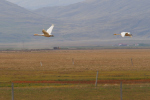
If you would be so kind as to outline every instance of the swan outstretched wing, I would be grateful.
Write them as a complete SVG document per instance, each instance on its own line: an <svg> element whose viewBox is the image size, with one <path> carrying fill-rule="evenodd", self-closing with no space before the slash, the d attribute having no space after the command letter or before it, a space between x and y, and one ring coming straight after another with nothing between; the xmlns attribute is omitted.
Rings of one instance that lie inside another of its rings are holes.
<svg viewBox="0 0 150 100"><path fill-rule="evenodd" d="M124 37L126 33L127 32L121 32L121 36Z"/></svg>
<svg viewBox="0 0 150 100"><path fill-rule="evenodd" d="M131 35L130 32L121 32L121 36L123 37L128 36L132 37L132 33Z"/></svg>
<svg viewBox="0 0 150 100"><path fill-rule="evenodd" d="M53 23L52 25L48 30L47 28L47 32L50 34L48 35L53 35L51 33L54 27Z"/></svg>

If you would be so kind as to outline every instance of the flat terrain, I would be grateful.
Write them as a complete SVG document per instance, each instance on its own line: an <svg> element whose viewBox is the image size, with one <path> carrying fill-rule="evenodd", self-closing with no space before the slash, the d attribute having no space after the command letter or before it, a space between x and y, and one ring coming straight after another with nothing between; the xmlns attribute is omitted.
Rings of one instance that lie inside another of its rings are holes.
<svg viewBox="0 0 150 100"><path fill-rule="evenodd" d="M150 64L150 50L148 49L113 49L107 50L103 49L105 50L58 50L43 51L19 52L14 52L16 51L10 52L4 52L4 51L0 53L0 61L1 65L0 66L0 70L26 70L30 71L39 70L60 71L98 71L96 70L103 71L123 71L128 70L126 71L137 70L150 70L149 66ZM131 59L132 59L134 67L133 67L131 63ZM74 59L74 66L72 63L72 59ZM41 68L40 62L42 62L42 66Z"/></svg>
<svg viewBox="0 0 150 100"><path fill-rule="evenodd" d="M120 100L119 95L119 85L122 80L124 87L124 94L129 97L136 95L131 98L124 97L124 99L131 100L135 99L138 100L146 100L150 96L145 92L149 93L150 85L150 49L102 49L100 50L60 50L38 51L32 51L28 52L18 51L19 52L11 51L12 52L2 51L0 53L0 99L7 100L11 98L11 83L14 82L15 89L16 99L21 100L41 100L40 95L44 95L45 100L60 100L60 98L69 100L84 99L96 99L101 97L105 100ZM94 87L96 76L97 71L99 71L98 80L98 88ZM48 98L48 92L54 93L59 93L52 98ZM116 98L112 98L115 94ZM37 96L37 98L33 98L33 96ZM111 90L106 91L106 88ZM128 94L130 92L133 94ZM101 93L102 95L97 95ZM145 96L143 99L143 95ZM71 93L68 95L66 94Z"/></svg>
<svg viewBox="0 0 150 100"><path fill-rule="evenodd" d="M42 51L20 52L1 52L0 55L0 72L1 70L0 77L0 82L22 81L23 80L25 81L48 80L95 80L96 72L99 71L99 77L101 80L114 79L149 79L150 77L150 50L148 49L107 49L109 50L103 49L105 50L58 50Z"/></svg>

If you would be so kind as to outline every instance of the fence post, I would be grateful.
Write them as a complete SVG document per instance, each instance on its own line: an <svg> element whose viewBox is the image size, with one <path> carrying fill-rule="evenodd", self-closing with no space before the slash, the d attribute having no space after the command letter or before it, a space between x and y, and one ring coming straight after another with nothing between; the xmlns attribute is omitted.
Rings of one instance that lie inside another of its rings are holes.
<svg viewBox="0 0 150 100"><path fill-rule="evenodd" d="M131 57L131 63L133 67L133 62Z"/></svg>
<svg viewBox="0 0 150 100"><path fill-rule="evenodd" d="M42 62L40 62L41 66L42 68Z"/></svg>
<svg viewBox="0 0 150 100"><path fill-rule="evenodd" d="M14 100L14 83L12 83L12 100Z"/></svg>
<svg viewBox="0 0 150 100"><path fill-rule="evenodd" d="M74 66L74 58L72 58L72 63Z"/></svg>
<svg viewBox="0 0 150 100"><path fill-rule="evenodd" d="M121 100L122 100L122 81L120 84L120 94Z"/></svg>
<svg viewBox="0 0 150 100"><path fill-rule="evenodd" d="M98 74L98 70L97 72L96 79L95 85L97 88L97 84Z"/></svg>

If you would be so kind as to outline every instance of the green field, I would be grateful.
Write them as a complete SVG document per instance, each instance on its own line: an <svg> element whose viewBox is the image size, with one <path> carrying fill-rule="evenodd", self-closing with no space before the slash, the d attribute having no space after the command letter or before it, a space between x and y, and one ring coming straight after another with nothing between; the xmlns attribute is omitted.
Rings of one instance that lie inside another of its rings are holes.
<svg viewBox="0 0 150 100"><path fill-rule="evenodd" d="M14 94L14 96L15 100L120 100L120 86L118 85L111 85L107 84L103 85L98 85L98 87L94 87L93 85L80 85L82 84L74 85L63 85L59 86L55 84L50 85L52 86L47 86L33 87L35 86L29 87L15 87ZM148 100L150 97L149 93L150 89L150 84L138 84L134 85L123 85L123 100ZM7 88L0 88L0 99L3 100L10 100L11 98L11 88Z"/></svg>

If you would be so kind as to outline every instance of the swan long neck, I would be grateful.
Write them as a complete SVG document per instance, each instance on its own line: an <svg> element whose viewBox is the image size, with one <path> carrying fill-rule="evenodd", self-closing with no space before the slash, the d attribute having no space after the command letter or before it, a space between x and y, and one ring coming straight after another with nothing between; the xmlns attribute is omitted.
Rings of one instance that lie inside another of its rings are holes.
<svg viewBox="0 0 150 100"><path fill-rule="evenodd" d="M34 36L44 36L44 34L34 34Z"/></svg>
<svg viewBox="0 0 150 100"><path fill-rule="evenodd" d="M122 35L120 34L113 34L116 35Z"/></svg>

